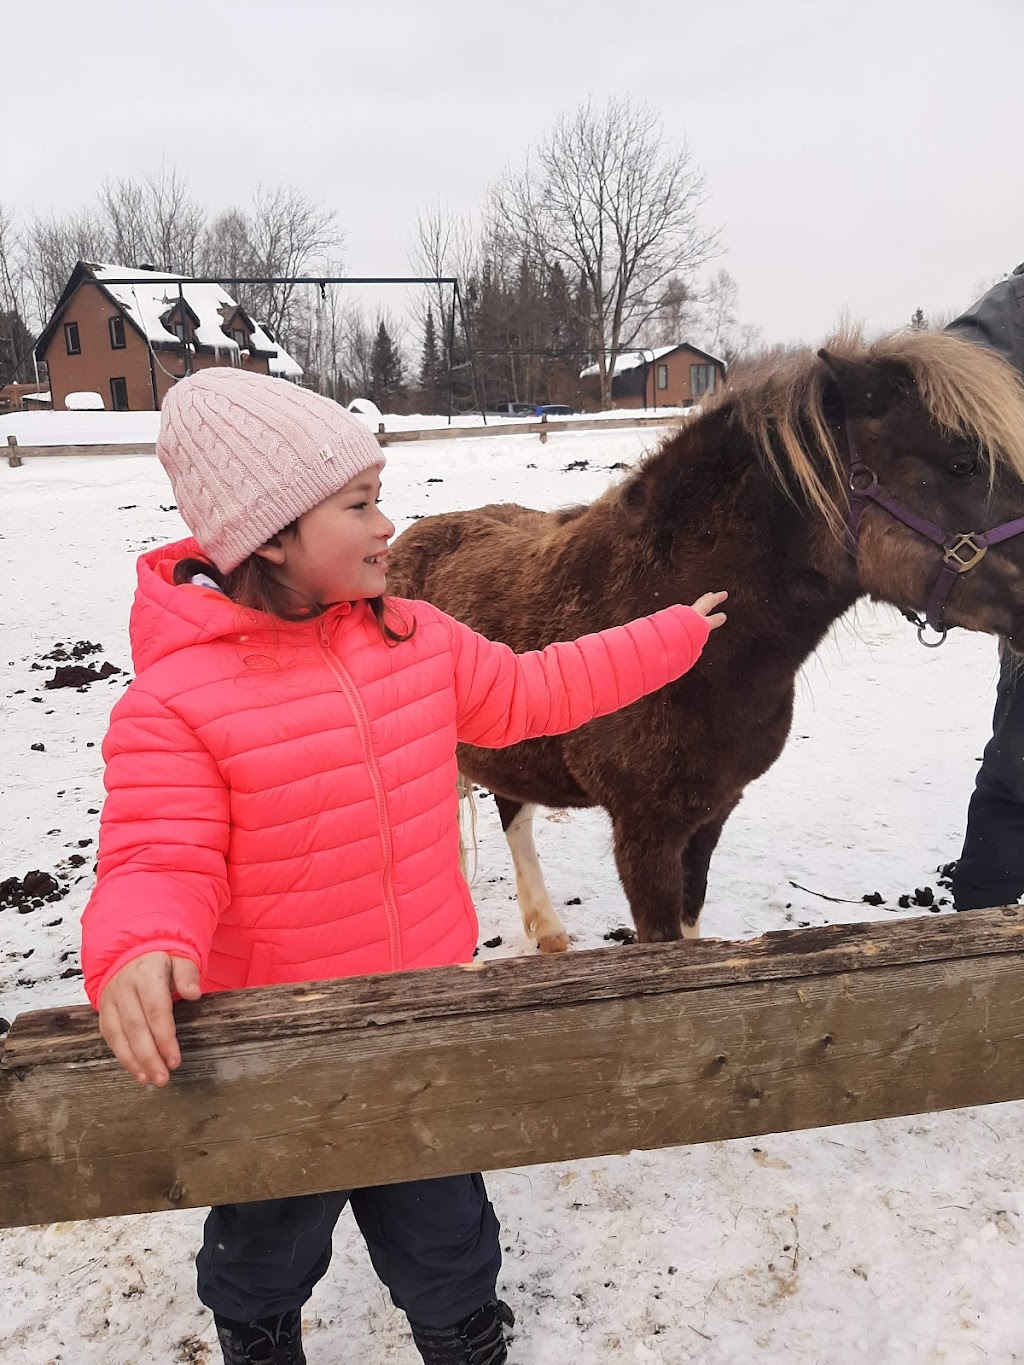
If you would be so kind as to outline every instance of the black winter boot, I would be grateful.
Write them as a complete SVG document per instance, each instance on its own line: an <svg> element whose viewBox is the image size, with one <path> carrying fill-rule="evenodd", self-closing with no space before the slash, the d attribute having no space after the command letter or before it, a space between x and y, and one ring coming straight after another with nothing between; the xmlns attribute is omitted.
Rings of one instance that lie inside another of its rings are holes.
<svg viewBox="0 0 1024 1365"><path fill-rule="evenodd" d="M225 1365L307 1365L301 1341L301 1315L297 1309L283 1314L246 1324L233 1322L214 1316Z"/></svg>
<svg viewBox="0 0 1024 1365"><path fill-rule="evenodd" d="M513 1327L515 1319L511 1309L504 1302L491 1300L452 1327L438 1328L411 1323L414 1340L426 1365L506 1365L507 1355L504 1326Z"/></svg>

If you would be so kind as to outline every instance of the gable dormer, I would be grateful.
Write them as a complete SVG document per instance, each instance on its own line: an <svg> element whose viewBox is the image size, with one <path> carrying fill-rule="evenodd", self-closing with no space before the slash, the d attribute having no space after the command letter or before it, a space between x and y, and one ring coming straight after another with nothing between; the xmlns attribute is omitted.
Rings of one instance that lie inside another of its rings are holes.
<svg viewBox="0 0 1024 1365"><path fill-rule="evenodd" d="M222 307L220 311L223 321L221 330L237 345L240 351L250 351L254 348L252 342L254 326L244 309L238 304L230 308Z"/></svg>
<svg viewBox="0 0 1024 1365"><path fill-rule="evenodd" d="M161 315L160 322L164 329L174 335L181 344L196 345L196 330L199 320L186 302L183 307L181 299L175 301L167 311Z"/></svg>

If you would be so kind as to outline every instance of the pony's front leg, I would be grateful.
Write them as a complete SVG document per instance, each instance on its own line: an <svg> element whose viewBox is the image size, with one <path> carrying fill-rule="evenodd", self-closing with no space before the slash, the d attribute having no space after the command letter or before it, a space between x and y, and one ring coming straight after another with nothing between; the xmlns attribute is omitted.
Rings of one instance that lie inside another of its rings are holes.
<svg viewBox="0 0 1024 1365"><path fill-rule="evenodd" d="M691 836L682 854L683 894L682 933L685 938L698 938L700 934L700 919L706 896L709 865L721 835L726 820L734 807L730 807L725 816L702 825Z"/></svg>
<svg viewBox="0 0 1024 1365"><path fill-rule="evenodd" d="M630 905L639 942L645 943L677 940L684 936L695 936L695 926L683 927L684 906L682 854L687 835L651 827L649 818L613 816L614 851L619 875Z"/></svg>
<svg viewBox="0 0 1024 1365"><path fill-rule="evenodd" d="M495 794L495 800L513 860L517 896L525 932L535 940L542 953L565 952L569 946L569 937L564 925L555 911L545 884L533 837L533 805L516 802Z"/></svg>

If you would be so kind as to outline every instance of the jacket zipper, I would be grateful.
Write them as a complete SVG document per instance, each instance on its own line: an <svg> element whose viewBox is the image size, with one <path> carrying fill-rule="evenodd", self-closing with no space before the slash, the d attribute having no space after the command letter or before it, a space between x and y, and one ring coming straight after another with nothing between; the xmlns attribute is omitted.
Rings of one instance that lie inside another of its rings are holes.
<svg viewBox="0 0 1024 1365"><path fill-rule="evenodd" d="M376 800L384 856L383 883L384 902L388 925L392 970L401 970L403 965L397 906L393 886L393 850L389 818L387 814L384 785L372 744L369 721L356 687L350 675L330 649L328 632L322 620L319 624L319 636L321 648L328 666L338 681L355 717Z"/></svg>

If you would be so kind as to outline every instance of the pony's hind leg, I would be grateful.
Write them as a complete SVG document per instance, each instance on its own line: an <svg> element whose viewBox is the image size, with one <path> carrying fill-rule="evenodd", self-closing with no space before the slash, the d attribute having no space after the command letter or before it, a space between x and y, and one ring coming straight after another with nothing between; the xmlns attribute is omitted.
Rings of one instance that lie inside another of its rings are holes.
<svg viewBox="0 0 1024 1365"><path fill-rule="evenodd" d="M567 931L554 909L544 881L533 837L533 805L521 803L496 795L495 799L501 822L511 852L515 874L517 897L525 931L535 941L542 952L563 952L570 946Z"/></svg>

